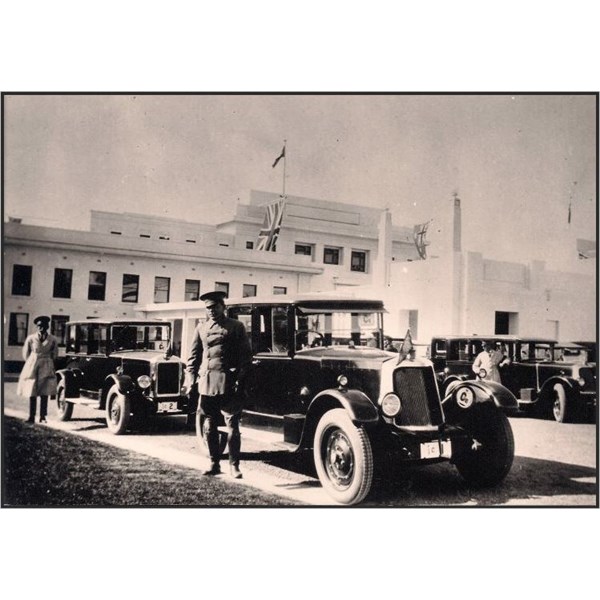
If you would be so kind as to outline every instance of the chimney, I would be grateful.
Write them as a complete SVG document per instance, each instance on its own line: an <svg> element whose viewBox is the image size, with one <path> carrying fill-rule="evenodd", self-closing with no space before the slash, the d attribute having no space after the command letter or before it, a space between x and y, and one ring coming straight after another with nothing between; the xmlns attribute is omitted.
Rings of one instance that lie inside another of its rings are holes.
<svg viewBox="0 0 600 600"><path fill-rule="evenodd" d="M390 210L386 208L381 214L378 230L379 237L378 242L378 249L376 262L374 270L374 277L373 284L385 288L389 287L390 281L390 271L392 259L392 223Z"/></svg>
<svg viewBox="0 0 600 600"><path fill-rule="evenodd" d="M457 252L461 252L461 232L462 228L461 217L461 201L456 192L453 195L454 199L453 214L453 251Z"/></svg>

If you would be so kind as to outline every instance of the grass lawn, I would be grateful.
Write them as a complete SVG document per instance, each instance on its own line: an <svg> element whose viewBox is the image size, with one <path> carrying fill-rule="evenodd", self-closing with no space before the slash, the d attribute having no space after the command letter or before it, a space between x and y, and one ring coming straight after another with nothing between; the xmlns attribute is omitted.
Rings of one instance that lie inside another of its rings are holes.
<svg viewBox="0 0 600 600"><path fill-rule="evenodd" d="M18 419L4 417L3 468L4 474L3 507L54 507L59 506L84 507L232 506L298 506L294 502L240 485L228 483L226 477L212 478L203 477L199 471L177 466L158 460L41 426L31 426Z"/></svg>

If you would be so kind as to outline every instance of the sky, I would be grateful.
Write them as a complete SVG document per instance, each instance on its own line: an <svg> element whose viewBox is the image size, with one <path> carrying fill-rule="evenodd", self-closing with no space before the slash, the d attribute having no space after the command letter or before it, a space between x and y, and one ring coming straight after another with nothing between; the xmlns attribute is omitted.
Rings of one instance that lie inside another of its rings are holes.
<svg viewBox="0 0 600 600"><path fill-rule="evenodd" d="M282 192L283 164L271 167L286 140L286 190L288 194L391 209L394 225L411 226L434 218L457 191L462 203L464 248L505 260L539 259L557 263L574 249L575 237L595 239L596 223L596 108L594 95L158 95L5 95L4 216L20 217L27 223L66 228L88 229L91 209L143 213L185 219L192 222L216 223L232 216L237 202L247 203L251 189ZM571 224L567 222L571 202Z"/></svg>

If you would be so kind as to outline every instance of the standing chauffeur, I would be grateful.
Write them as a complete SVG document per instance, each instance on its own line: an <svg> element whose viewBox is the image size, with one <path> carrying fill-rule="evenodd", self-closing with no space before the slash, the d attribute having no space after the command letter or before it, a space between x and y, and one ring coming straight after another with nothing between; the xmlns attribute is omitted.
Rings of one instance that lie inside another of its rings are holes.
<svg viewBox="0 0 600 600"><path fill-rule="evenodd" d="M40 423L46 423L48 397L57 394L57 384L54 363L58 350L58 343L56 338L48 332L50 318L46 316L39 316L34 319L34 323L39 331L28 336L23 347L23 356L25 363L18 380L17 392L19 396L30 397L28 422L32 424L35 420L37 396L40 396Z"/></svg>
<svg viewBox="0 0 600 600"><path fill-rule="evenodd" d="M239 320L228 318L225 314L225 294L221 292L208 292L199 298L204 301L209 319L196 327L189 357L187 363L184 393L188 394L199 375L198 388L200 399L198 410L205 419L205 432L212 467L203 474L213 476L221 473L218 423L221 412L227 425L230 468L232 477L238 479L242 477L239 467L241 440L239 427L242 408L242 388L251 360L251 350L244 326Z"/></svg>

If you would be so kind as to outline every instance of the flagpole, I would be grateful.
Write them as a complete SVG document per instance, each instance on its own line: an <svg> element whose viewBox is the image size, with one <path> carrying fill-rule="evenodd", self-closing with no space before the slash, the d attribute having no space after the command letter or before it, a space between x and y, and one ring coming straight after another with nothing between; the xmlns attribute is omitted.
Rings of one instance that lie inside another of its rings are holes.
<svg viewBox="0 0 600 600"><path fill-rule="evenodd" d="M285 189L286 169L287 150L286 145L287 141L288 140L284 139L284 154L283 159L284 163L283 166L283 190L282 197L285 198Z"/></svg>

